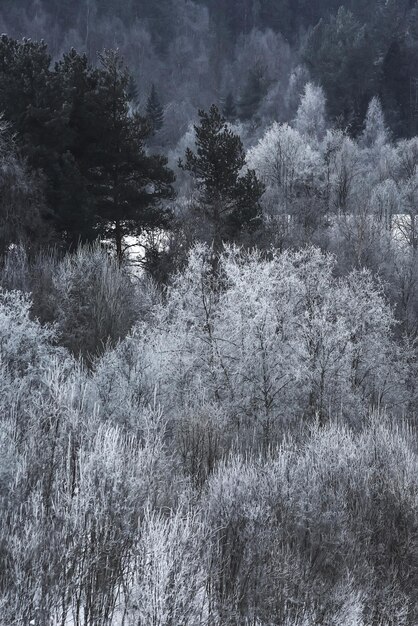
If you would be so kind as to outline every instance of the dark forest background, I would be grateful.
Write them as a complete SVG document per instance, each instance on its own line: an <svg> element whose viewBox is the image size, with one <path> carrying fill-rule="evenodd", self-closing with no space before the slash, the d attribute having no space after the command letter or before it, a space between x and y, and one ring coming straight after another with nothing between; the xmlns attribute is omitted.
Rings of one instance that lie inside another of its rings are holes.
<svg viewBox="0 0 418 626"><path fill-rule="evenodd" d="M0 22L3 32L19 37L46 38L52 57L57 58L72 46L95 62L97 52L105 48L120 48L138 86L139 101L144 107L153 83L167 111L166 141L171 144L178 138L198 108L224 101L230 93L237 103L241 118L259 116L266 121L287 119L295 104L288 90L291 76L296 90L294 70L303 66L311 78L323 86L326 92L330 116L358 133L370 99L375 95L380 95L388 123L397 137L414 135L416 131L418 36L418 4L412 0L350 0L341 5L340 0L230 0L203 0L193 2L189 0L128 0L121 2L106 0L2 0ZM253 100L248 106L249 91ZM277 81L282 85L277 93Z"/></svg>

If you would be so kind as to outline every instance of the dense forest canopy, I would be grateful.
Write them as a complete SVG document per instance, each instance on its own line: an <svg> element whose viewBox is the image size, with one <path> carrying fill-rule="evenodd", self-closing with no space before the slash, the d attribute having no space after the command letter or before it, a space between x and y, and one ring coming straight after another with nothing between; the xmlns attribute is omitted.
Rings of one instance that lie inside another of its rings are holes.
<svg viewBox="0 0 418 626"><path fill-rule="evenodd" d="M290 76L297 66L304 66L312 79L325 87L331 118L351 127L353 133L358 133L369 101L375 94L381 98L388 123L396 136L410 136L416 133L418 98L417 75L418 53L418 4L412 0L351 0L343 3L331 0L308 1L270 0L174 0L113 2L109 0L77 0L70 2L51 0L4 0L0 8L0 24L4 32L20 37L45 38L55 59L72 45L95 61L96 53L106 47L120 48L138 84L141 104L145 104L151 85L155 85L169 111L168 120L174 125L186 125L196 109L221 102L231 93L237 101L245 95L246 84L257 66L263 75L252 115L259 113L265 122L288 120L295 110L291 103L282 101ZM179 138L174 129L166 130L168 143ZM282 97L276 92L278 81Z"/></svg>

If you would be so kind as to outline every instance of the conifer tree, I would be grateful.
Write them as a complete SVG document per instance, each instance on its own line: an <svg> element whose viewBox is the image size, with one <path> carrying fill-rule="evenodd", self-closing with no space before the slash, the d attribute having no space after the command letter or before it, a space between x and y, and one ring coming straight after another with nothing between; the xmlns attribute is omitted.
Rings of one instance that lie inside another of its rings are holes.
<svg viewBox="0 0 418 626"><path fill-rule="evenodd" d="M225 119L229 122L234 122L237 117L237 109L234 98L233 93L229 92L224 100L222 109L222 113Z"/></svg>
<svg viewBox="0 0 418 626"><path fill-rule="evenodd" d="M4 34L0 36L0 110L4 113L7 120L13 124L14 130L22 136L25 135L30 136L35 127L39 129L38 118L53 107L54 101L51 89L52 84L50 67L51 59L47 46L44 42L33 42L28 39L16 40Z"/></svg>
<svg viewBox="0 0 418 626"><path fill-rule="evenodd" d="M77 246L80 241L92 240L96 235L86 187L79 165L89 134L90 122L87 115L88 93L94 91L96 84L94 76L86 57L78 55L73 48L57 65L53 71L50 67L51 60L46 44L26 40L18 41L3 35L0 39L0 80L2 87L0 95L0 108L16 133L19 149L30 167L42 173L47 210L44 217L61 243L68 248Z"/></svg>
<svg viewBox="0 0 418 626"><path fill-rule="evenodd" d="M94 129L98 113L97 91L99 83L99 72L89 64L87 56L72 49L56 64L54 77L65 114L59 121L60 131L57 135L56 146L58 168L55 163L46 164L46 170L50 171L48 200L55 212L54 226L66 247L74 250L80 243L91 242L97 238L95 202L88 183L88 172L92 166L90 158L92 142L97 142Z"/></svg>
<svg viewBox="0 0 418 626"><path fill-rule="evenodd" d="M127 97L128 101L133 109L135 110L138 106L139 101L139 97L137 85L135 80L131 74L129 78L127 89Z"/></svg>
<svg viewBox="0 0 418 626"><path fill-rule="evenodd" d="M253 231L260 225L261 211L259 201L265 189L253 170L242 173L245 163L245 155L241 139L231 131L216 106L212 105L209 112L199 111L200 124L194 126L196 138L196 151L187 148L184 162L180 161L179 166L190 173L194 179L200 194L200 209L209 226L215 254L218 255L224 241L234 241L243 230Z"/></svg>
<svg viewBox="0 0 418 626"><path fill-rule="evenodd" d="M262 68L258 65L249 71L248 76L239 100L239 118L244 121L249 121L256 115L262 100L266 93L266 85Z"/></svg>
<svg viewBox="0 0 418 626"><path fill-rule="evenodd" d="M154 133L160 130L164 123L164 112L159 100L158 94L154 84L152 84L151 90L150 94L148 98L146 109L147 118L149 119L152 129Z"/></svg>
<svg viewBox="0 0 418 626"><path fill-rule="evenodd" d="M139 236L144 229L163 228L168 227L170 220L170 211L162 206L162 200L173 197L173 188L174 174L166 167L167 159L157 155L147 155L144 146L149 130L148 120L137 113L130 114L126 93L129 81L129 74L117 52L109 51L100 56L101 64L99 87L97 91L97 113L94 130L97 142L92 142L90 155L91 167L88 171L89 184L95 199L96 213L98 217L98 229L101 236L114 240L117 256L121 261L123 254L123 239L127 234Z"/></svg>

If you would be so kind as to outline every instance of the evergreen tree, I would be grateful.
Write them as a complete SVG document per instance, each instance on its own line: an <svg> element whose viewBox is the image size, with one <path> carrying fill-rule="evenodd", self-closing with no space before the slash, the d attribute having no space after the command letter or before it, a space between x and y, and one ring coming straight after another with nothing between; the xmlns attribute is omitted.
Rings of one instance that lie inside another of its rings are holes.
<svg viewBox="0 0 418 626"><path fill-rule="evenodd" d="M166 166L167 160L159 156L146 154L144 144L149 131L148 121L136 113L130 115L126 93L129 81L129 75L122 61L116 52L107 52L100 57L102 67L100 71L99 86L97 92L97 115L93 125L96 139L90 146L89 161L91 166L87 173L89 185L94 197L99 232L102 237L110 238L114 240L118 259L122 258L123 250L122 246L124 235L139 235L146 229L169 227L170 211L162 207L162 200L173 197L173 187L174 175Z"/></svg>
<svg viewBox="0 0 418 626"><path fill-rule="evenodd" d="M257 65L249 73L239 100L239 116L242 121L250 121L256 114L263 98L266 94L267 88L265 80L263 75L263 71L261 67Z"/></svg>
<svg viewBox="0 0 418 626"><path fill-rule="evenodd" d="M51 89L52 84L50 66L51 58L48 52L47 45L43 42L35 42L25 39L19 41L2 34L0 40L0 109L22 139L26 138L30 140L34 131L40 132L37 120L50 111L55 102Z"/></svg>
<svg viewBox="0 0 418 626"><path fill-rule="evenodd" d="M200 208L209 225L215 253L218 256L222 246L222 242L236 239L242 230L252 231L259 226L261 218L260 199L264 191L264 187L253 170L248 170L245 174L241 173L245 165L245 154L240 137L230 130L217 107L213 105L209 112L199 111L200 124L194 127L196 138L196 153L187 148L184 162L180 161L179 166L193 176L200 194Z"/></svg>
<svg viewBox="0 0 418 626"><path fill-rule="evenodd" d="M137 109L139 101L139 97L137 85L135 79L130 74L127 89L127 98L130 105L133 110Z"/></svg>
<svg viewBox="0 0 418 626"><path fill-rule="evenodd" d="M147 118L149 119L152 129L154 133L160 130L164 123L164 112L159 100L158 94L154 84L152 84L151 90L150 94L148 98L146 109Z"/></svg>
<svg viewBox="0 0 418 626"><path fill-rule="evenodd" d="M354 134L361 130L362 121L370 99L377 90L377 75L374 55L373 42L366 27L361 25L350 12L342 6L335 15L328 20L321 20L309 35L304 55L306 64L314 80L324 88L327 99L328 108L331 118L341 118L343 127L350 126Z"/></svg>
<svg viewBox="0 0 418 626"><path fill-rule="evenodd" d="M396 39L391 43L383 60L381 89L382 93L382 99L386 115L392 129L397 136L407 136L414 133L417 129L410 117L411 93L411 81L416 78L416 66L417 58L413 56L409 58L408 51L404 41Z"/></svg>
<svg viewBox="0 0 418 626"><path fill-rule="evenodd" d="M82 92L95 85L86 86L87 60L81 58L73 49L56 67L54 72L50 68L51 61L46 44L25 40L19 41L3 36L0 41L0 79L2 86L0 93L0 109L4 111L6 119L12 123L22 153L27 159L28 165L43 174L45 199L48 209L44 216L60 240L67 248L78 244L80 240L88 240L94 237L91 221L86 215L88 205L82 178L77 164L78 152L75 145L75 136L81 137L90 125L84 122L79 129L77 119L82 117L80 109L84 97Z"/></svg>
<svg viewBox="0 0 418 626"><path fill-rule="evenodd" d="M93 241L97 237L96 220L94 200L88 185L88 172L92 165L90 161L91 143L95 144L100 139L93 133L100 106L96 96L99 83L99 72L90 66L86 55L80 55L73 48L55 67L55 79L58 85L65 115L61 121L60 140L56 147L57 154L56 167L51 168L49 198L51 205L55 207L55 227L61 238L70 249L75 249L80 243Z"/></svg>
<svg viewBox="0 0 418 626"><path fill-rule="evenodd" d="M43 43L19 42L4 36L0 40L0 109L4 109L6 120L12 122L28 165L43 173L47 209L46 218L65 248L75 249L81 242L91 241L99 235L113 238L119 258L122 254L122 241L125 234L139 234L142 228L163 227L169 223L169 212L161 207L161 201L172 196L173 174L166 167L166 160L158 156L149 156L145 154L144 142L149 131L149 122L136 113L132 115L129 100L132 96L129 74L116 53L107 53L101 57L102 68L93 68L85 55L80 55L73 49L51 70L47 48Z"/></svg>
<svg viewBox="0 0 418 626"><path fill-rule="evenodd" d="M23 243L28 252L33 249L49 234L45 230L45 225L41 218L44 211L41 183L34 174L28 170L26 163L19 157L14 140L6 123L0 117L0 256L6 254L10 248L11 244Z"/></svg>
<svg viewBox="0 0 418 626"><path fill-rule="evenodd" d="M224 100L222 110L222 114L228 122L235 122L237 115L237 110L233 93L229 92Z"/></svg>

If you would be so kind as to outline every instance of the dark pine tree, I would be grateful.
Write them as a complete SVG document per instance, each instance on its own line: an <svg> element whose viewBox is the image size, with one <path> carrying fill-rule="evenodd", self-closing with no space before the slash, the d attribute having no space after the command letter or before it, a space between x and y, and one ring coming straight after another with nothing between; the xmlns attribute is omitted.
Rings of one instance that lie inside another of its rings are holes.
<svg viewBox="0 0 418 626"><path fill-rule="evenodd" d="M151 89L148 99L146 109L146 115L150 122L153 133L157 132L163 127L164 121L164 112L159 99L157 91L153 83Z"/></svg>
<svg viewBox="0 0 418 626"><path fill-rule="evenodd" d="M223 242L236 240L242 231L254 231L260 224L261 218L260 199L265 189L253 170L242 173L245 162L245 154L240 137L231 131L216 106L212 105L209 112L199 111L200 124L194 126L196 138L196 153L187 148L184 162L180 161L179 166L193 176L200 194L199 208L208 224L215 254L218 257Z"/></svg>
<svg viewBox="0 0 418 626"><path fill-rule="evenodd" d="M416 128L414 124L414 120L411 116L411 97L415 96L413 85L413 79L416 78L416 59L411 59L408 55L407 47L403 41L394 40L390 45L383 61L382 82L381 88L382 98L386 116L395 136L406 136L415 132Z"/></svg>
<svg viewBox="0 0 418 626"><path fill-rule="evenodd" d="M96 144L97 138L94 132L94 127L100 105L97 100L96 94L99 84L99 72L89 65L86 55L80 55L73 48L69 53L64 55L61 61L55 65L55 79L58 85L65 115L61 122L61 130L57 137L61 142L58 148L57 166L53 170L50 177L51 182L50 201L55 206L56 216L56 228L67 247L74 250L81 242L92 241L97 237L96 220L94 199L88 187L88 173L91 166L89 159L92 144Z"/></svg>
<svg viewBox="0 0 418 626"><path fill-rule="evenodd" d="M2 35L0 42L0 108L16 132L20 150L27 160L29 166L43 174L46 205L45 219L52 228L60 242L69 247L83 240L92 238L91 220L85 219L87 204L82 179L73 150L75 132L73 114L80 107L86 63L72 50L52 72L50 68L50 57L45 44L24 40L19 42Z"/></svg>
<svg viewBox="0 0 418 626"><path fill-rule="evenodd" d="M249 121L255 117L264 96L266 95L267 87L263 74L263 70L259 65L250 70L239 100L239 118L244 121Z"/></svg>
<svg viewBox="0 0 418 626"><path fill-rule="evenodd" d="M327 98L328 110L332 119L340 120L339 124L346 128L350 128L351 133L355 135L361 132L362 122L366 113L368 104L373 96L378 92L378 73L374 53L374 42L366 27L361 25L352 13L342 6L337 13L326 20L321 20L308 36L304 52L304 60L313 79L324 87Z"/></svg>
<svg viewBox="0 0 418 626"><path fill-rule="evenodd" d="M236 121L237 117L237 109L234 98L233 93L229 92L224 100L222 108L222 115L227 121L232 123Z"/></svg>
<svg viewBox="0 0 418 626"><path fill-rule="evenodd" d="M135 79L130 74L127 89L127 98L130 105L133 110L136 110L138 106L139 100L138 88Z"/></svg>
<svg viewBox="0 0 418 626"><path fill-rule="evenodd" d="M146 229L165 228L169 226L171 214L169 210L163 207L163 200L173 197L174 173L166 167L167 159L157 155L147 155L144 146L149 130L148 120L136 113L130 115L127 93L129 75L122 61L116 52L107 52L100 57L102 67L100 71L99 86L96 97L98 102L96 119L93 123L97 141L91 144L88 158L91 166L87 173L89 185L95 200L95 207L100 235L114 241L118 258L122 260L123 250L123 238L127 235L139 236Z"/></svg>
<svg viewBox="0 0 418 626"><path fill-rule="evenodd" d="M5 35L0 36L0 109L8 121L12 122L14 129L19 135L21 139L26 138L30 140L33 132L42 132L37 121L49 112L54 105L54 99L50 88L51 84L50 57L46 44L42 42L34 42L25 39L18 41Z"/></svg>

